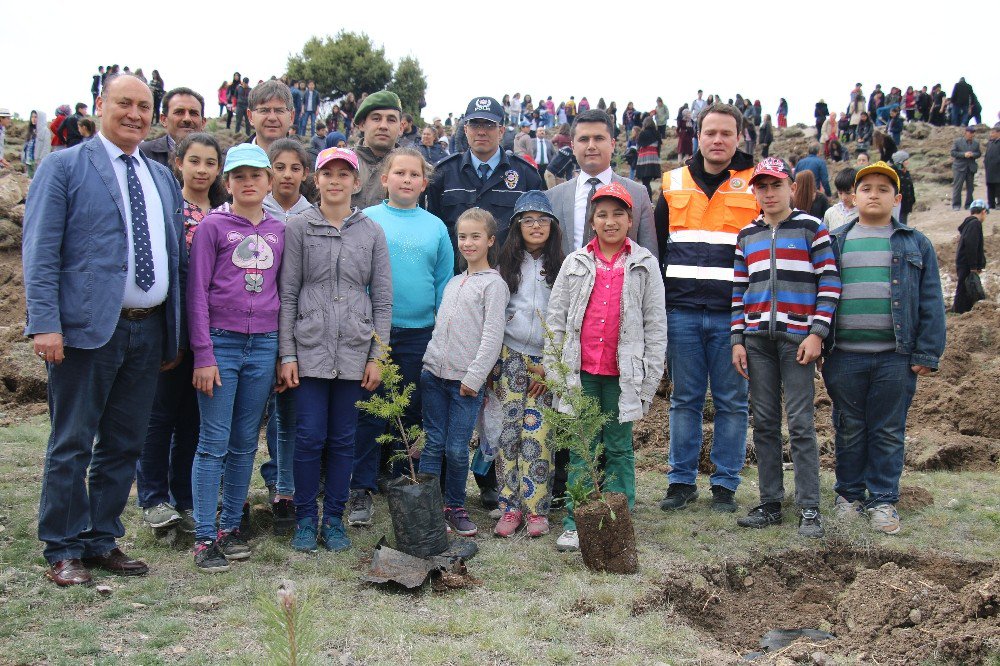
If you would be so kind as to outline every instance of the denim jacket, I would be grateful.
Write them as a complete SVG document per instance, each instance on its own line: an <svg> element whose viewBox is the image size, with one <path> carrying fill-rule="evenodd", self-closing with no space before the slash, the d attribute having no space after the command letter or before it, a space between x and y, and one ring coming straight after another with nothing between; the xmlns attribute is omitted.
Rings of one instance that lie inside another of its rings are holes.
<svg viewBox="0 0 1000 666"><path fill-rule="evenodd" d="M896 353L909 355L911 364L924 366L936 370L946 342L945 310L936 255L930 240L914 228L900 223L893 217L890 244L892 254L891 279L891 310L896 340ZM839 262L848 233L859 220L855 218L833 232L833 247ZM835 347L836 320L825 343L827 354Z"/></svg>

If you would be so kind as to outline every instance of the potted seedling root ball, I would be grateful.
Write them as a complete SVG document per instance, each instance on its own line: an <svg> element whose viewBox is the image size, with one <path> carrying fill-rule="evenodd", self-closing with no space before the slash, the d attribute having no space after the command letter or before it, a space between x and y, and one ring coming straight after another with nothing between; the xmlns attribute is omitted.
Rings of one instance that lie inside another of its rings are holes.
<svg viewBox="0 0 1000 666"><path fill-rule="evenodd" d="M585 394L579 381L570 381L576 375L562 359L562 345L556 341L552 332L546 326L546 383L556 398L553 408L544 408L544 419L548 424L555 449L568 449L582 467L582 473L567 487L567 501L572 505L583 563L590 570L631 575L639 570L635 536L627 499L623 493L604 491L604 471L601 463L603 445L595 440L610 416L602 411L598 400Z"/></svg>
<svg viewBox="0 0 1000 666"><path fill-rule="evenodd" d="M415 387L412 383L404 386L398 365L391 360L389 347L376 336L378 356L375 360L382 374L382 390L373 394L369 399L358 403L358 409L389 422L389 431L377 438L379 445L401 446L391 460L393 465L404 458L408 464L408 472L388 482L384 486L395 539L395 549L414 556L424 558L440 554L449 547L443 511L443 500L438 477L427 474L418 474L413 460L423 446L424 434L419 425L404 427L403 416L411 401Z"/></svg>

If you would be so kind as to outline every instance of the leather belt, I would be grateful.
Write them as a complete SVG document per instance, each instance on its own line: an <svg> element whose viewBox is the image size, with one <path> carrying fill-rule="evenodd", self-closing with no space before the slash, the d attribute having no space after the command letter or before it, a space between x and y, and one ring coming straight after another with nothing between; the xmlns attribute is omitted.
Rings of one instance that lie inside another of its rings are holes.
<svg viewBox="0 0 1000 666"><path fill-rule="evenodd" d="M120 317L130 321L140 321L146 319L159 311L163 308L162 304L148 308L122 308Z"/></svg>

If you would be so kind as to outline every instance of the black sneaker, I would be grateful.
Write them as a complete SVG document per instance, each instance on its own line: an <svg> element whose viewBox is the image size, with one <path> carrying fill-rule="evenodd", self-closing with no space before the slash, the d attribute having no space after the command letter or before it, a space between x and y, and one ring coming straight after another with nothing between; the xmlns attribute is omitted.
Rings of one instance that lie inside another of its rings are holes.
<svg viewBox="0 0 1000 666"><path fill-rule="evenodd" d="M824 535L824 531L819 510L815 507L803 508L800 512L798 531L798 535L811 538L822 538Z"/></svg>
<svg viewBox="0 0 1000 666"><path fill-rule="evenodd" d="M296 524L296 519L293 500L288 499L277 499L272 504L273 520L272 527L274 535L279 536L285 536L289 535L295 530Z"/></svg>
<svg viewBox="0 0 1000 666"><path fill-rule="evenodd" d="M696 485L674 483L669 485L666 495L660 503L661 510L667 511L683 509L698 498L698 491Z"/></svg>
<svg viewBox="0 0 1000 666"><path fill-rule="evenodd" d="M736 524L740 527L762 529L774 525L781 524L782 520L781 505L778 503L766 503L758 506L752 509L746 517L739 518Z"/></svg>
<svg viewBox="0 0 1000 666"><path fill-rule="evenodd" d="M220 551L216 541L210 540L202 540L196 542L194 549L194 562L199 571L209 573L224 572L229 570L229 565L227 560Z"/></svg>
<svg viewBox="0 0 1000 666"><path fill-rule="evenodd" d="M711 507L713 511L724 513L733 513L737 511L737 505L735 499L735 491L729 489L719 485L713 485L711 489L713 497Z"/></svg>
<svg viewBox="0 0 1000 666"><path fill-rule="evenodd" d="M241 520L239 530L245 534L249 534L252 528L249 501L246 501L243 506Z"/></svg>
<svg viewBox="0 0 1000 666"><path fill-rule="evenodd" d="M373 499L371 493L365 490L351 490L348 503L348 525L354 527L361 527L373 525Z"/></svg>
<svg viewBox="0 0 1000 666"><path fill-rule="evenodd" d="M480 494L481 505L488 510L498 509L499 505L499 494L496 488L482 488Z"/></svg>
<svg viewBox="0 0 1000 666"><path fill-rule="evenodd" d="M217 546L227 560L241 560L249 558L251 554L251 550L248 544L242 537L239 529L235 529L228 532L220 532L217 542Z"/></svg>

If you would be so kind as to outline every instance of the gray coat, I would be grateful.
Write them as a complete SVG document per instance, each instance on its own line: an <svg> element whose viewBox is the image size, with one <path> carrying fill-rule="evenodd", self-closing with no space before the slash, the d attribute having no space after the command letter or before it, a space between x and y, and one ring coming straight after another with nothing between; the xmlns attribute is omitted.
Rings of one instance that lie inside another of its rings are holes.
<svg viewBox="0 0 1000 666"><path fill-rule="evenodd" d="M621 321L617 354L621 395L619 401L619 422L623 423L638 420L648 411L662 376L667 339L667 322L664 304L664 287L657 260L654 255L641 246L633 243L631 252L626 260L621 303ZM553 286L547 313L547 324L553 333L554 347L546 347L546 357L550 360L554 350L562 344L562 359L574 372L568 379L569 385L579 385L582 354L580 339L584 315L596 280L596 264L592 253L584 247L567 256ZM557 404L558 411L569 412L569 405Z"/></svg>
<svg viewBox="0 0 1000 666"><path fill-rule="evenodd" d="M332 379L362 380L366 363L377 356L377 344L373 337L373 332L387 343L390 335L393 293L388 248L382 227L355 208L339 230L327 221L316 206L287 221L280 279L279 352L282 362L297 360L299 376Z"/></svg>
<svg viewBox="0 0 1000 666"><path fill-rule="evenodd" d="M980 157L981 153L980 145L978 140L967 140L963 137L959 137L955 141L951 150L951 155L953 158L953 171L966 173L976 173L978 167L976 160ZM970 152L974 155L970 158L965 157L965 152Z"/></svg>
<svg viewBox="0 0 1000 666"><path fill-rule="evenodd" d="M611 182L619 182L625 186L633 201L633 224L627 236L651 252L657 258L659 253L653 218L653 212L648 193L643 185L614 173ZM574 216L577 179L573 178L550 189L545 192L561 227L564 253L567 255L579 248L573 247L575 221ZM593 229L589 226L584 229L584 246L593 238ZM580 176L587 177L582 171Z"/></svg>

